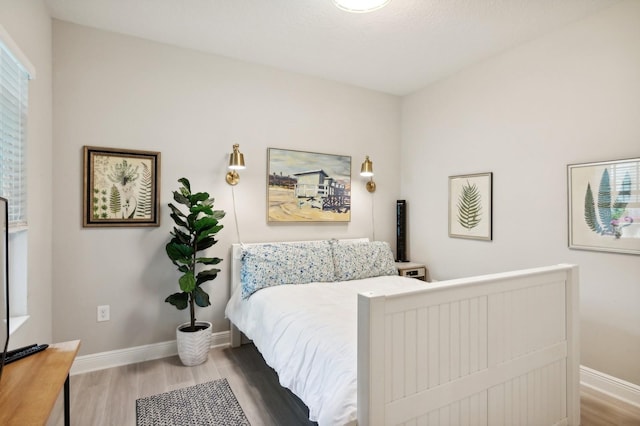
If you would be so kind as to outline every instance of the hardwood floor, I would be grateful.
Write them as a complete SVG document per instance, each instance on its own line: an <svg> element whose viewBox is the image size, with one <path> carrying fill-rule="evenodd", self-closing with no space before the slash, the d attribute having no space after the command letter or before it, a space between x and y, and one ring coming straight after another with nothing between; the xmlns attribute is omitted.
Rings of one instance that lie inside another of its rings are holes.
<svg viewBox="0 0 640 426"><path fill-rule="evenodd" d="M80 426L99 425L120 426L135 425L135 403L136 399L221 378L226 378L250 422L253 426L270 425L287 426L316 424L308 420L308 411L305 405L289 391L280 386L275 372L266 365L253 345L245 345L240 348L217 348L210 351L208 363L194 367L183 367L177 357L173 357L76 375L70 378L71 401L71 424ZM640 425L640 408L625 404L585 387L581 392L581 421L583 426ZM62 397L60 397L48 422L48 426L60 426L64 424L63 418Z"/></svg>
<svg viewBox="0 0 640 426"><path fill-rule="evenodd" d="M623 403L613 398L589 388L583 387L581 390L581 420L582 426L610 426L615 425L632 426L636 426L640 425L640 408L635 406Z"/></svg>
<svg viewBox="0 0 640 426"><path fill-rule="evenodd" d="M184 367L177 356L71 376L70 381L71 424L81 426L124 426L136 424L135 411L136 399L221 378L226 378L252 426L289 425L315 425L308 418L308 408L288 390L280 386L275 372L267 366L253 345L244 345L239 348L217 348L210 351L208 361L200 366ZM47 424L51 426L62 426L64 422L62 397L60 397Z"/></svg>

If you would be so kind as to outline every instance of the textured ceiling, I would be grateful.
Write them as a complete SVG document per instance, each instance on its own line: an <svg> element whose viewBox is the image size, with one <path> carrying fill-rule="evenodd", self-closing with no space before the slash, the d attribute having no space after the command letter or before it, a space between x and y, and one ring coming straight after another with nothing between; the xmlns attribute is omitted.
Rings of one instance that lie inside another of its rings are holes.
<svg viewBox="0 0 640 426"><path fill-rule="evenodd" d="M330 0L46 0L53 17L66 21L238 59L399 95L407 94L472 64L506 49L533 39L616 3L621 0L394 0L385 8L367 14L352 14L336 8Z"/></svg>

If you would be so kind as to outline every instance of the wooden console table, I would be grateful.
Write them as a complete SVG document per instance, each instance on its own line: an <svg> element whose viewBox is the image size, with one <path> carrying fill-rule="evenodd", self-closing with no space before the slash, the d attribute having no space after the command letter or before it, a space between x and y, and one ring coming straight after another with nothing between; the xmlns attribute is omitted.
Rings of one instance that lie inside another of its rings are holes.
<svg viewBox="0 0 640 426"><path fill-rule="evenodd" d="M0 425L45 425L61 390L64 385L64 405L65 425L70 425L69 382L69 372L79 349L80 340L52 344L45 350L12 363L5 366L0 381Z"/></svg>

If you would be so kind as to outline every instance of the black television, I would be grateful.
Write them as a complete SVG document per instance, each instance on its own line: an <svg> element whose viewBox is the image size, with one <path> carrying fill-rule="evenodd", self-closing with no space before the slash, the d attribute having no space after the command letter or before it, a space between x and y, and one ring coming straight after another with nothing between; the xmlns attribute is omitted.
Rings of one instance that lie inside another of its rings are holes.
<svg viewBox="0 0 640 426"><path fill-rule="evenodd" d="M0 383L2 379L2 370L4 366L5 358L8 346L10 330L9 325L9 252L8 229L8 201L4 198L0 197L0 221L1 225L0 246L0 278L1 282L0 295L0 377Z"/></svg>

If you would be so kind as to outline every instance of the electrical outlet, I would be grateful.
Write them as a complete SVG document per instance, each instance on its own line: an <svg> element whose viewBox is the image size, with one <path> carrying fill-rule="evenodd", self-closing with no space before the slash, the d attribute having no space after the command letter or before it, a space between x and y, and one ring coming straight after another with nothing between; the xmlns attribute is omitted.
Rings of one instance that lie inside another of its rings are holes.
<svg viewBox="0 0 640 426"><path fill-rule="evenodd" d="M100 322L105 321L109 321L110 317L110 306L108 305L99 305L97 308L97 321Z"/></svg>

